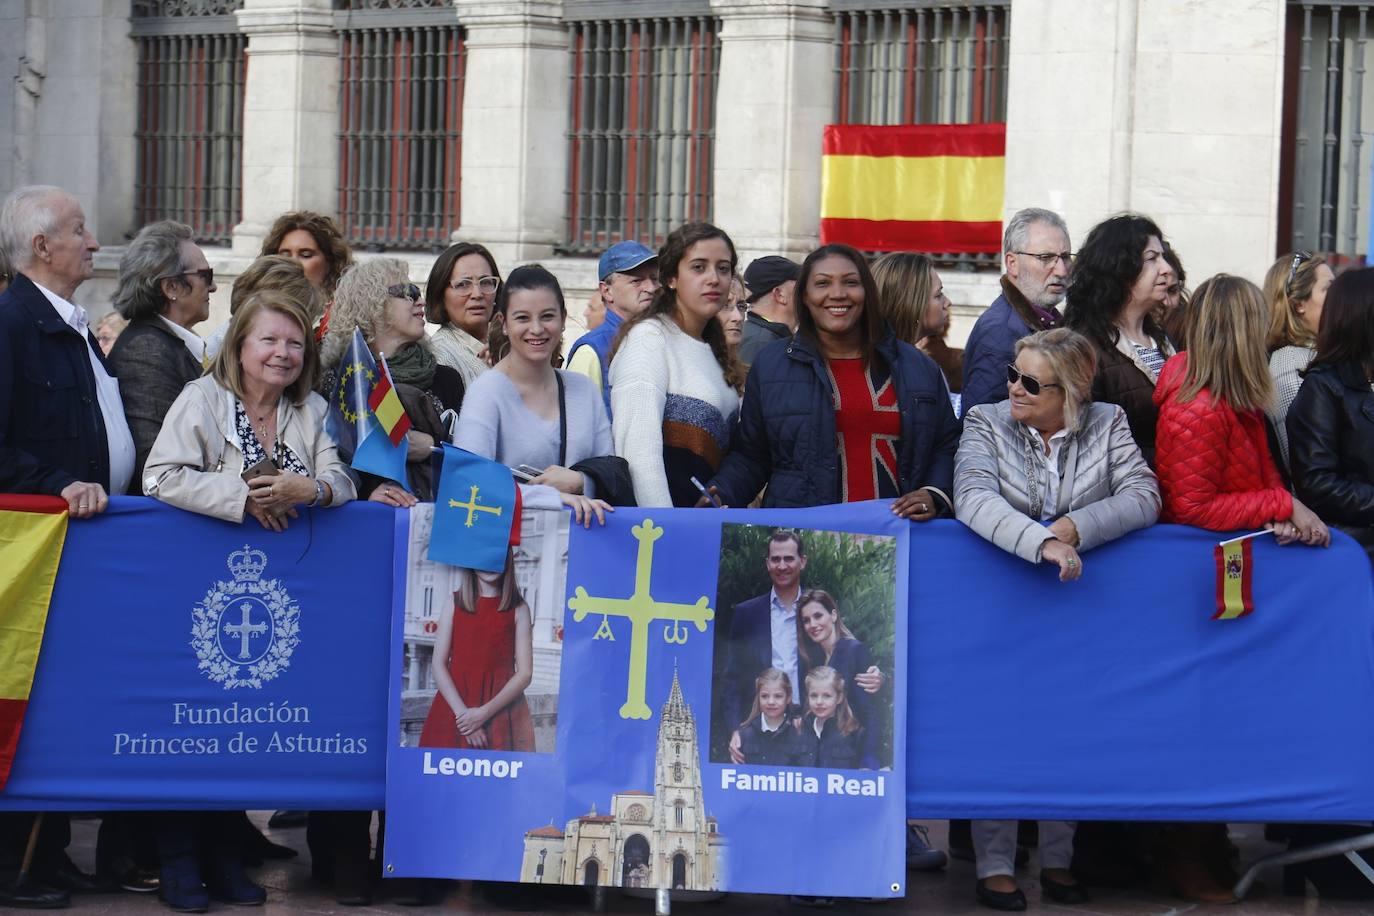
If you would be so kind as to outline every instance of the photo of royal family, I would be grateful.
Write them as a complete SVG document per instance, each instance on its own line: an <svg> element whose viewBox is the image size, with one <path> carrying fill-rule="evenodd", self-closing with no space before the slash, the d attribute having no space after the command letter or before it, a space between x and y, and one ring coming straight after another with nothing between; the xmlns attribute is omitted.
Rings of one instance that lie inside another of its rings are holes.
<svg viewBox="0 0 1374 916"><path fill-rule="evenodd" d="M504 569L495 573L432 562L426 557L434 508L422 505L412 510L409 546L401 725L403 746L553 753L562 644L562 597L566 574L568 523L565 513L526 509L522 517L520 541L509 548Z"/></svg>
<svg viewBox="0 0 1374 916"><path fill-rule="evenodd" d="M768 526L726 524L722 529L714 644L710 760L715 763L881 770L892 766L893 696L898 686L893 664L896 546L892 537L808 529L779 529Z"/></svg>

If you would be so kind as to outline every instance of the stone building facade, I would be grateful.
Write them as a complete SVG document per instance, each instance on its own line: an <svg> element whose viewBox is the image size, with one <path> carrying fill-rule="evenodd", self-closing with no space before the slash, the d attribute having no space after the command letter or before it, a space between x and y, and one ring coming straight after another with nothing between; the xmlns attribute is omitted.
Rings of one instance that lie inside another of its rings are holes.
<svg viewBox="0 0 1374 916"><path fill-rule="evenodd" d="M449 236L487 243L504 269L534 259L551 264L576 304L594 287L593 258L563 250L574 184L569 129L580 103L568 87L577 65L569 24L686 15L708 19L714 32L712 154L702 166L711 219L732 233L744 261L766 252L800 256L818 239L821 129L833 119L838 65L837 16L940 8L977 16L1009 8L1010 28L1005 44L1007 140L1005 210L1048 205L1067 216L1075 244L1101 217L1127 208L1149 213L1163 225L1196 279L1223 269L1256 278L1279 248L1286 0L966 0L679 0L177 0L0 0L0 57L13 69L13 92L0 95L0 193L29 181L60 183L77 194L106 249L97 258L98 277L77 295L96 315L106 307L122 242L136 229L135 175L140 138L139 53L130 18L135 9L210 10L246 41L241 132L241 206L227 243L206 249L219 278L230 280L252 258L272 217L294 207L336 212L340 196L340 85L349 72L340 52L343 23L401 21L435 5L462 25L465 57L461 114L461 204ZM959 337L997 293L994 270L945 272ZM433 251L404 252L417 281L425 280ZM208 328L218 324L227 308L228 282L222 284ZM1370 172L1357 145L1351 172ZM182 19L157 28L195 30Z"/></svg>

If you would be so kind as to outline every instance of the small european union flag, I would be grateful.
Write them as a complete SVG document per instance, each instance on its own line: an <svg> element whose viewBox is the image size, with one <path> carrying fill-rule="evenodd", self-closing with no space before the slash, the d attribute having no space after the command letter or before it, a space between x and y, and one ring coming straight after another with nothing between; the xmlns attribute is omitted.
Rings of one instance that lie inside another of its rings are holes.
<svg viewBox="0 0 1374 916"><path fill-rule="evenodd" d="M445 443L443 447L443 462L437 493L432 533L427 557L430 561L479 570L498 572L505 568L507 549L519 524L519 502L514 481L508 467Z"/></svg>
<svg viewBox="0 0 1374 916"><path fill-rule="evenodd" d="M355 328L352 342L340 361L334 389L331 393L327 430L338 444L341 457L355 469L392 480L409 489L406 471L407 446L404 440L399 444L393 444L376 417L369 400L382 375L364 340L361 330Z"/></svg>

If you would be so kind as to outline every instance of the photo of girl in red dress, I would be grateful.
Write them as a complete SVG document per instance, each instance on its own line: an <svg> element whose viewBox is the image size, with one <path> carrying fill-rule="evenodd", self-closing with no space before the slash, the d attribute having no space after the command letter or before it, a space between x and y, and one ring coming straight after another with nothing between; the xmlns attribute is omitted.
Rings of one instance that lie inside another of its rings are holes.
<svg viewBox="0 0 1374 916"><path fill-rule="evenodd" d="M451 606L441 609L434 644L431 666L436 692L420 735L419 746L533 752L535 748L534 728L524 693L533 675L532 613L517 587L513 555L508 550L506 566L501 573L465 569Z"/></svg>

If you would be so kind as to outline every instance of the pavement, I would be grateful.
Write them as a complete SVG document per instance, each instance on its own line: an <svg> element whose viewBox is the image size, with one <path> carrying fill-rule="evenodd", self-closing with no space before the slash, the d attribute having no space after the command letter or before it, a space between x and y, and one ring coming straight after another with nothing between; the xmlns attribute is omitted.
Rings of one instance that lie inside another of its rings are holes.
<svg viewBox="0 0 1374 916"><path fill-rule="evenodd" d="M1030 864L1017 876L1029 899L1029 911L1074 916L1109 914L1140 916L1190 913L1229 916L1248 914L1374 914L1374 902L1331 901L1319 898L1309 884L1307 897L1282 896L1279 869L1265 869L1260 883L1242 903L1226 906L1197 905L1175 900L1163 887L1124 891L1095 889L1089 904L1069 907L1041 901L1036 877L1038 869L1033 853ZM268 812L254 812L252 817L274 841L300 850L299 858L265 864L254 877L269 890L263 916L282 914L333 914L353 916L382 913L415 916L428 912L470 914L503 912L486 903L480 889L465 881L449 883L439 904L424 909L407 908L387 901L384 888L370 908L342 907L335 903L325 888L311 881L303 829L265 830ZM952 861L947 869L937 872L910 872L907 897L878 905L841 899L831 913L865 916L896 916L900 914L991 914L973 899L974 875L972 862ZM781 896L729 894L713 902L672 904L672 913L688 916L733 916L737 914L794 914L827 912L797 907ZM72 912L126 916L160 916L169 912L151 895L118 894L76 897ZM1261 825L1231 825L1231 840L1240 848L1243 867L1281 848L1265 841ZM72 858L84 869L92 870L98 821L91 819L73 820ZM653 915L654 900L628 897L611 888L605 912ZM575 895L567 901L551 901L546 913L593 913L589 899L584 904ZM932 843L945 849L946 823L929 822ZM227 914L232 908L214 903L210 912Z"/></svg>

